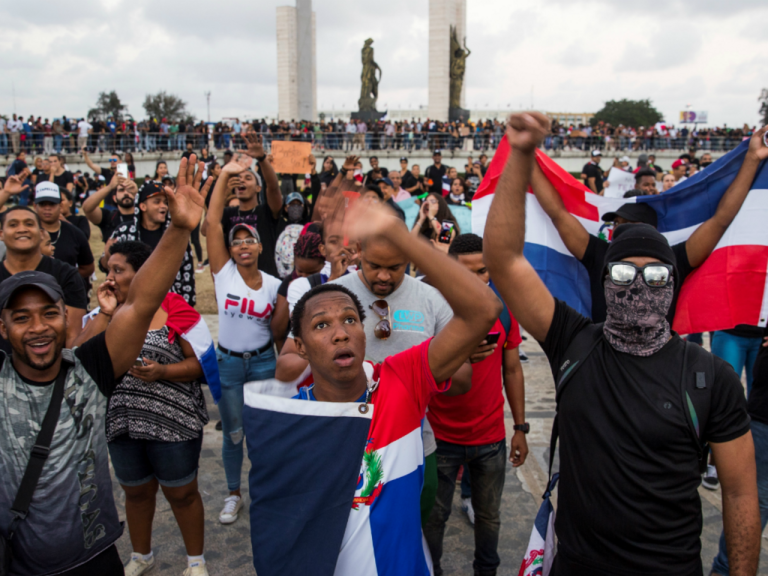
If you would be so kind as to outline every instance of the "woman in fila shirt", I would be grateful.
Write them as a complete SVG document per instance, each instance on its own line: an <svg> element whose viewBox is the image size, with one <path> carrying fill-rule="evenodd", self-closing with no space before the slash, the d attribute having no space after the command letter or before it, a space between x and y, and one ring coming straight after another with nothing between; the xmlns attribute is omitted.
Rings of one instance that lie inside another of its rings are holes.
<svg viewBox="0 0 768 576"><path fill-rule="evenodd" d="M228 246L225 241L222 220L227 193L226 184L230 176L240 174L250 166L251 158L239 156L224 167L212 193L206 220L209 263L213 274L219 315L219 339L217 352L222 392L219 407L222 421L223 439L222 456L230 495L226 499L219 518L223 524L235 523L242 505L240 482L243 457L243 386L246 382L274 378L276 359L271 326L280 280L258 269L258 258L263 249L258 233L254 227L239 222L229 231Z"/></svg>

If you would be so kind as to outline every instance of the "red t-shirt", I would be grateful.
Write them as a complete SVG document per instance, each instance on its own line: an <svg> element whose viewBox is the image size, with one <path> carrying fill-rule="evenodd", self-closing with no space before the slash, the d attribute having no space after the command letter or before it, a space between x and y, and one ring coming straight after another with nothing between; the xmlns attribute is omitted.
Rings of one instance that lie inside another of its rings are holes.
<svg viewBox="0 0 768 576"><path fill-rule="evenodd" d="M510 334L506 334L501 321L497 320L490 332L500 332L499 344L492 354L484 360L473 365L472 388L467 394L451 397L440 394L431 399L427 416L437 439L459 445L483 445L498 442L506 437L504 421L504 400L502 376L502 366L503 348L512 349L518 347L522 341L517 321L512 317Z"/></svg>

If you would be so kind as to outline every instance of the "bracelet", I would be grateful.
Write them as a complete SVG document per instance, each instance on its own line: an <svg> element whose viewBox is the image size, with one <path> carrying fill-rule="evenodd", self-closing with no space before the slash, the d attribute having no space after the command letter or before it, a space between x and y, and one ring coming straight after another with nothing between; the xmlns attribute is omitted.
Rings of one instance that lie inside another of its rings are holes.
<svg viewBox="0 0 768 576"><path fill-rule="evenodd" d="M341 175L344 176L350 171L342 166L340 170Z"/></svg>
<svg viewBox="0 0 768 576"><path fill-rule="evenodd" d="M100 309L99 312L99 314L103 314L104 315L111 319L112 318L112 314L108 314L104 312L104 311Z"/></svg>
<svg viewBox="0 0 768 576"><path fill-rule="evenodd" d="M254 158L257 162L261 162L265 160L267 156L266 152L265 154L264 154L260 157L254 157Z"/></svg>

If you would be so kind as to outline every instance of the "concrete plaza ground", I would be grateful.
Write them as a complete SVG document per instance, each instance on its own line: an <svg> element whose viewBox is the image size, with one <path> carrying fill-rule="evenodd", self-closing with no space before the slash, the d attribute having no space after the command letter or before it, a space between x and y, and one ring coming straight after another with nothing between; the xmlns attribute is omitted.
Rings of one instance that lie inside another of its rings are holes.
<svg viewBox="0 0 768 576"><path fill-rule="evenodd" d="M524 366L526 385L526 416L532 427L528 439L531 452L525 465L516 470L508 464L502 507L502 522L499 547L501 565L498 572L500 576L517 576L546 480L549 437L555 406L551 372L543 352L531 338L522 344L531 361ZM219 417L218 410L206 391L210 421L205 430L199 473L199 483L206 514L205 555L211 576L237 576L254 574L250 548L247 475L250 463L246 455L242 479L242 487L246 505L236 523L225 527L218 522L218 515L227 492L221 454L221 433L214 429ZM152 573L158 576L180 575L186 566L186 555L181 536L169 505L159 493L153 531L153 545L157 566ZM459 508L458 485L453 512L447 526L442 564L447 576L471 575L474 549L473 527ZM704 574L708 574L717 546L722 524L720 491L711 492L700 488L704 520L702 538L702 558ZM119 554L126 561L130 557L131 547L127 528L118 543ZM124 519L124 494L119 485L113 481L114 492L120 515ZM217 316L205 315L215 339L218 333ZM505 417L507 429L511 434L513 422L507 406ZM766 562L758 573L767 576ZM763 548L768 551L768 541L763 539Z"/></svg>

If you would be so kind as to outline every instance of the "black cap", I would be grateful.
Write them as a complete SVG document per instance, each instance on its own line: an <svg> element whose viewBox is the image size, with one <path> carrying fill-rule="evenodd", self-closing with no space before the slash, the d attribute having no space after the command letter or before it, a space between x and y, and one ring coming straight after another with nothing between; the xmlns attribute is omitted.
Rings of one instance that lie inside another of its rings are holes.
<svg viewBox="0 0 768 576"><path fill-rule="evenodd" d="M53 276L42 272L34 271L24 271L16 274L7 279L0 284L0 311L2 311L15 292L20 289L26 287L35 287L40 289L46 293L55 303L64 298L63 290Z"/></svg>
<svg viewBox="0 0 768 576"><path fill-rule="evenodd" d="M151 180L144 183L140 189L138 195L139 199L139 203L145 202L149 198L163 193L163 190L160 184L155 181Z"/></svg>
<svg viewBox="0 0 768 576"><path fill-rule="evenodd" d="M617 211L607 213L602 216L603 221L611 222L615 220L617 216L621 217L632 223L641 223L650 225L656 228L658 224L658 214L649 204L642 202L636 203L629 203L622 205Z"/></svg>
<svg viewBox="0 0 768 576"><path fill-rule="evenodd" d="M401 157L400 160L400 162L404 162L402 161L408 162L408 158L406 157Z"/></svg>
<svg viewBox="0 0 768 576"><path fill-rule="evenodd" d="M435 149L433 152L433 156L440 155L441 157L441 150L439 149Z"/></svg>
<svg viewBox="0 0 768 576"><path fill-rule="evenodd" d="M654 227L647 224L637 223L639 224L622 224L615 229L605 257L604 266L611 262L616 262L629 257L650 257L673 266L676 274L676 259L667 239Z"/></svg>

